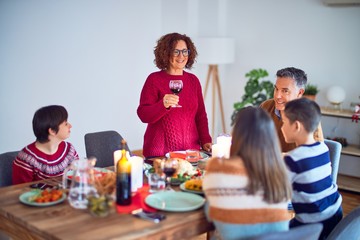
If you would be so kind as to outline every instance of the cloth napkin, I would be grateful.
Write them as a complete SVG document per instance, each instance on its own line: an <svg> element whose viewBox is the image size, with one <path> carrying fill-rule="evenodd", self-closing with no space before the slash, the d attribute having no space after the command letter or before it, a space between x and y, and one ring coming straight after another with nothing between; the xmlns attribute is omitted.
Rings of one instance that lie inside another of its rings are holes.
<svg viewBox="0 0 360 240"><path fill-rule="evenodd" d="M156 209L149 206L145 203L145 198L150 194L149 191L149 186L148 184L144 184L142 188L139 188L134 196L132 196L132 202L130 205L126 206L124 206L116 205L117 212L120 213L125 213L129 214L130 213L134 210L141 209L145 210L143 211L154 212L158 211Z"/></svg>

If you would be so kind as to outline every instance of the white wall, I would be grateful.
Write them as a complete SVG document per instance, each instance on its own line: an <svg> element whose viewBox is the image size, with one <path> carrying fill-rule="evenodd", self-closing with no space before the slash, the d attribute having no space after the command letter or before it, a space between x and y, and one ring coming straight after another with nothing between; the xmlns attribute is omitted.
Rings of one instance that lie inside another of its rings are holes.
<svg viewBox="0 0 360 240"><path fill-rule="evenodd" d="M276 0L272 1L258 0L190 0L182 2L174 0L120 0L94 1L0 0L0 152L17 150L34 140L31 123L35 110L42 106L53 104L63 104L69 111L69 121L73 124L72 135L69 141L73 143L81 155L85 155L83 136L88 132L112 129L119 131L128 141L132 149L142 148L143 135L146 126L137 118L136 111L142 86L148 74L156 69L153 63L153 48L157 39L163 34L176 31L188 34L192 37L228 36L236 38L236 63L219 67L223 90L225 113L229 132L233 103L240 100L246 80L244 74L254 68L264 68L268 70L272 81L277 70L291 65L306 70L310 82L317 84L321 89L317 102L323 105L327 104L325 97L326 89L333 84L342 85L348 94L343 106L348 106L350 101L358 101L360 83L360 7L329 7L322 4L320 0ZM204 85L207 66L196 64L194 70ZM210 99L206 99L209 118L211 115ZM221 123L217 121L217 133L221 132Z"/></svg>
<svg viewBox="0 0 360 240"><path fill-rule="evenodd" d="M277 70L288 66L292 66L304 69L308 76L308 81L318 85L321 90L316 100L322 105L327 105L326 94L327 88L335 84L339 85L346 89L347 95L344 106L349 107L350 101L360 101L360 7L329 7L324 5L319 1L310 0L296 1L235 1L228 2L233 6L229 10L229 28L233 30L231 34L237 39L237 63L228 68L231 75L228 81L231 86L227 90L232 99L228 98L228 104L240 98L239 89L243 89L245 81L244 74L251 69L260 67L268 70L270 75L269 79L273 80Z"/></svg>
<svg viewBox="0 0 360 240"><path fill-rule="evenodd" d="M69 122L73 124L71 140L81 155L85 155L83 136L88 132L114 129L118 131L126 138L133 149L142 148L142 137L145 127L138 118L136 112L140 91L148 73L155 70L152 51L157 39L161 34L161 1L34 1L16 1L1 1L0 10L0 78L1 82L0 95L0 106L1 112L0 123L0 152L19 149L34 140L31 123L34 112L41 106L52 104L60 104L65 106L69 113Z"/></svg>

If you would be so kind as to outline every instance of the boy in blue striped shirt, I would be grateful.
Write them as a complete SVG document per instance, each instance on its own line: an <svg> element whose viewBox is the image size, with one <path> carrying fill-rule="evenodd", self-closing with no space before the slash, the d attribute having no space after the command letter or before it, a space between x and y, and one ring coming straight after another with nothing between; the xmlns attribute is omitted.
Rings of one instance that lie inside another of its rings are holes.
<svg viewBox="0 0 360 240"><path fill-rule="evenodd" d="M323 229L319 239L325 239L336 225L342 218L342 207L341 209L342 198L338 191L337 185L331 181L331 164L328 149L324 142L316 142L313 136L313 133L319 124L321 116L321 112L319 107L315 102L305 98L300 98L287 103L282 114L283 125L282 130L286 142L296 144L297 148L285 154L285 161L289 170L289 175L293 188L292 204L295 212L295 216L290 222L290 228L306 224L315 223L323 223Z"/></svg>

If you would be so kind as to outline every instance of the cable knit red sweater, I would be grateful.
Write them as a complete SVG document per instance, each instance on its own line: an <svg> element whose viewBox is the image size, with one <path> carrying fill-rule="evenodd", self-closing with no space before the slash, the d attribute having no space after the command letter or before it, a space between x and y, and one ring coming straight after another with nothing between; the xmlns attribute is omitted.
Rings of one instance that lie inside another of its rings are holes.
<svg viewBox="0 0 360 240"><path fill-rule="evenodd" d="M163 71L150 73L143 87L140 98L140 102L137 113L141 121L148 124L144 137L143 152L144 157L164 156L167 152L180 150L193 149L199 149L203 144L212 142L208 127L208 121L203 98L201 86L197 77L193 74L184 71L182 75L170 75ZM169 87L169 80L183 80L183 89L179 95L179 103L183 108L174 108L166 109L163 104L163 95L172 93Z"/></svg>

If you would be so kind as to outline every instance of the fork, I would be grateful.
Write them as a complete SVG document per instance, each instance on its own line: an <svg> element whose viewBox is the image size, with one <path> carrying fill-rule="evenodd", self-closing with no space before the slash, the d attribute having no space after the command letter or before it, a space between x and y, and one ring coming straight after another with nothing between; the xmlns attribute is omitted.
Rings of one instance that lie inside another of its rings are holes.
<svg viewBox="0 0 360 240"><path fill-rule="evenodd" d="M150 221L156 223L156 224L165 219L167 217L164 214L156 213L147 212L145 211L141 208L134 210L130 213L134 216L140 218L144 220Z"/></svg>

